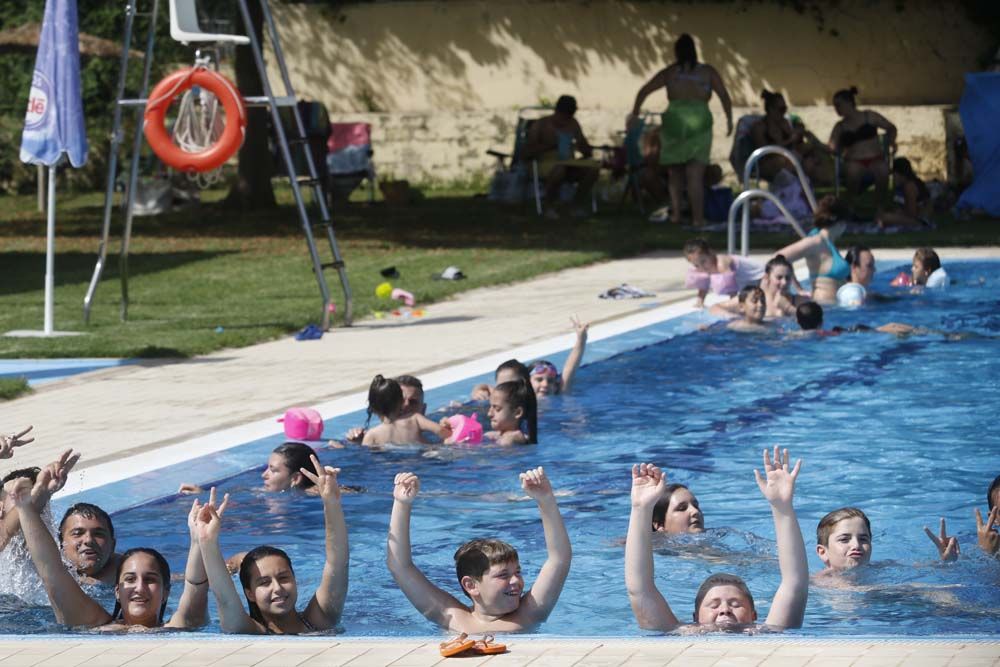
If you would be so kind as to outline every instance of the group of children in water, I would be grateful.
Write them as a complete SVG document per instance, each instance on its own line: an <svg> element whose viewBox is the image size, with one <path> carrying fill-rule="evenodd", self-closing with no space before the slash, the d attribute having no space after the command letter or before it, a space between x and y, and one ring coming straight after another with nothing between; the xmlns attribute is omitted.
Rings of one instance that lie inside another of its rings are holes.
<svg viewBox="0 0 1000 667"><path fill-rule="evenodd" d="M98 506L80 502L66 510L54 539L43 517L52 495L62 488L79 455L69 449L47 467L16 470L2 478L4 496L0 514L0 550L21 536L48 595L56 620L69 626L114 629L133 627L197 628L207 623L209 590L215 597L221 629L228 633L293 634L331 630L340 620L348 589L348 535L340 496L351 489L338 484L339 469L321 464L314 450L304 443L288 442L273 450L262 476L266 492L298 491L317 496L324 506L325 557L320 584L302 611L297 606L299 592L291 559L283 550L267 545L225 559L218 543L229 495L219 500L212 488L205 503L194 499L188 517L190 543L182 593L175 613L164 620L172 580L169 563L155 548L136 548L117 554L112 519ZM684 485L669 483L666 471L649 462L631 468L631 512L625 549L625 587L639 627L664 631L756 630L794 628L803 622L810 581L806 551L792 501L802 461L791 465L787 451L763 452L763 471L753 471L758 487L770 506L775 528L780 580L763 626L759 626L755 602L747 583L733 574L712 574L697 589L690 624L682 621L654 583L653 533L700 533L706 523L696 496ZM413 562L409 519L421 480L409 471L395 476L387 549L388 570L407 599L432 623L459 633L517 632L535 628L551 614L566 580L572 559L571 542L546 472L540 467L520 474L521 488L539 507L547 555L535 582L526 588L516 548L498 539L474 539L455 552L456 578L466 602L433 584ZM527 366L513 359L497 367L494 385L476 385L472 399L488 402L489 440L505 445L538 443L538 400L571 390L586 345L588 325L573 319L576 341L562 371L543 359ZM428 419L421 382L410 375L389 379L377 375L369 389L369 417L380 422L350 431L346 439L368 446L425 442L426 432L448 443L452 435L449 421ZM819 304L803 296L788 259L779 253L767 264L757 286L741 287L736 298L743 328L759 327L767 317L797 316L803 329L817 329L823 317ZM823 577L868 564L872 550L871 522L859 508L847 507L828 513L818 524L816 552L824 565ZM698 239L685 247L701 302L709 288L727 292L755 274L745 260L718 255ZM989 513L985 521L976 509L978 543L985 552L1000 556L1000 475L987 490ZM923 285L940 264L935 253L921 248L913 260L912 284ZM442 646L442 652L497 652L500 645L463 636ZM926 530L944 560L958 558L959 547L942 522L939 534ZM15 448L30 443L29 430L0 437L0 459L13 457ZM110 613L83 586L113 586L116 605ZM850 265L873 274L871 250L856 247ZM181 493L201 493L195 485L182 485Z"/></svg>

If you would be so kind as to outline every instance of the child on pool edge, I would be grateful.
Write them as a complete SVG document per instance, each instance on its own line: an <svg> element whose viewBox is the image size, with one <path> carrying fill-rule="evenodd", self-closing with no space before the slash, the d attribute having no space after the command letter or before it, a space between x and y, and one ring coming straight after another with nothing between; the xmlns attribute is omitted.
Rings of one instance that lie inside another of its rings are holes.
<svg viewBox="0 0 1000 667"><path fill-rule="evenodd" d="M397 381L376 375L370 386L368 398L368 418L362 444L368 446L395 444L426 443L422 431L429 431L445 440L451 433L450 427L445 420L437 424L419 413L403 416L404 401L402 389ZM368 429L372 415L378 416L381 422L378 426Z"/></svg>
<svg viewBox="0 0 1000 667"><path fill-rule="evenodd" d="M697 288L698 294L695 303L695 308L703 308L705 298L710 291L721 295L734 296L745 286L759 281L763 276L763 268L741 257L726 255L717 255L704 238L695 238L686 242L683 248L683 254L691 265L686 275L685 288Z"/></svg>
<svg viewBox="0 0 1000 667"><path fill-rule="evenodd" d="M529 382L522 379L500 383L492 391L489 399L490 403L488 413L492 430L484 434L484 439L493 440L503 445L520 444L537 444L537 404L535 394Z"/></svg>

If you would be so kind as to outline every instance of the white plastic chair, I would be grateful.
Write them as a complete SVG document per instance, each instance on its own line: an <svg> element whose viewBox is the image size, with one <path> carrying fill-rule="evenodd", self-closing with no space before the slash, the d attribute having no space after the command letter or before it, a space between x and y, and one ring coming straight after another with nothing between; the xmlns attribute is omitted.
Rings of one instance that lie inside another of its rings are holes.
<svg viewBox="0 0 1000 667"><path fill-rule="evenodd" d="M201 31L198 21L196 7L196 0L170 0L169 5L171 37L176 41L186 44L194 42L222 42L245 45L249 43L249 38L243 35L206 33Z"/></svg>

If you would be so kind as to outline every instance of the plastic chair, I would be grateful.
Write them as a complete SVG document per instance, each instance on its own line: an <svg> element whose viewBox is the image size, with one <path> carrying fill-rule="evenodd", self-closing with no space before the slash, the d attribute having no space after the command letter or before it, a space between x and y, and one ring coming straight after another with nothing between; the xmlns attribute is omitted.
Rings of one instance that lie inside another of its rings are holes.
<svg viewBox="0 0 1000 667"><path fill-rule="evenodd" d="M206 33L200 29L197 13L196 0L169 0L170 30L171 37L176 41L186 44L194 42L222 42L245 45L249 43L249 38L243 35Z"/></svg>
<svg viewBox="0 0 1000 667"><path fill-rule="evenodd" d="M327 141L327 152L326 161L329 172L330 192L334 199L346 200L350 193L364 180L368 179L369 202L374 202L376 175L371 144L371 124L358 122L356 123L330 123L330 135Z"/></svg>

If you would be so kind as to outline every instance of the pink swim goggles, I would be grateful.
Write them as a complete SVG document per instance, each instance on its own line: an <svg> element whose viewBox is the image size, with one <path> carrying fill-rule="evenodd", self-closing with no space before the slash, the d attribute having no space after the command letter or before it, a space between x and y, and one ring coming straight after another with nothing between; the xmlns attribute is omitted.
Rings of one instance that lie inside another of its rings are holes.
<svg viewBox="0 0 1000 667"><path fill-rule="evenodd" d="M547 361L538 361L534 363L529 375L535 376L537 375L548 376L559 378L559 373L555 365Z"/></svg>

